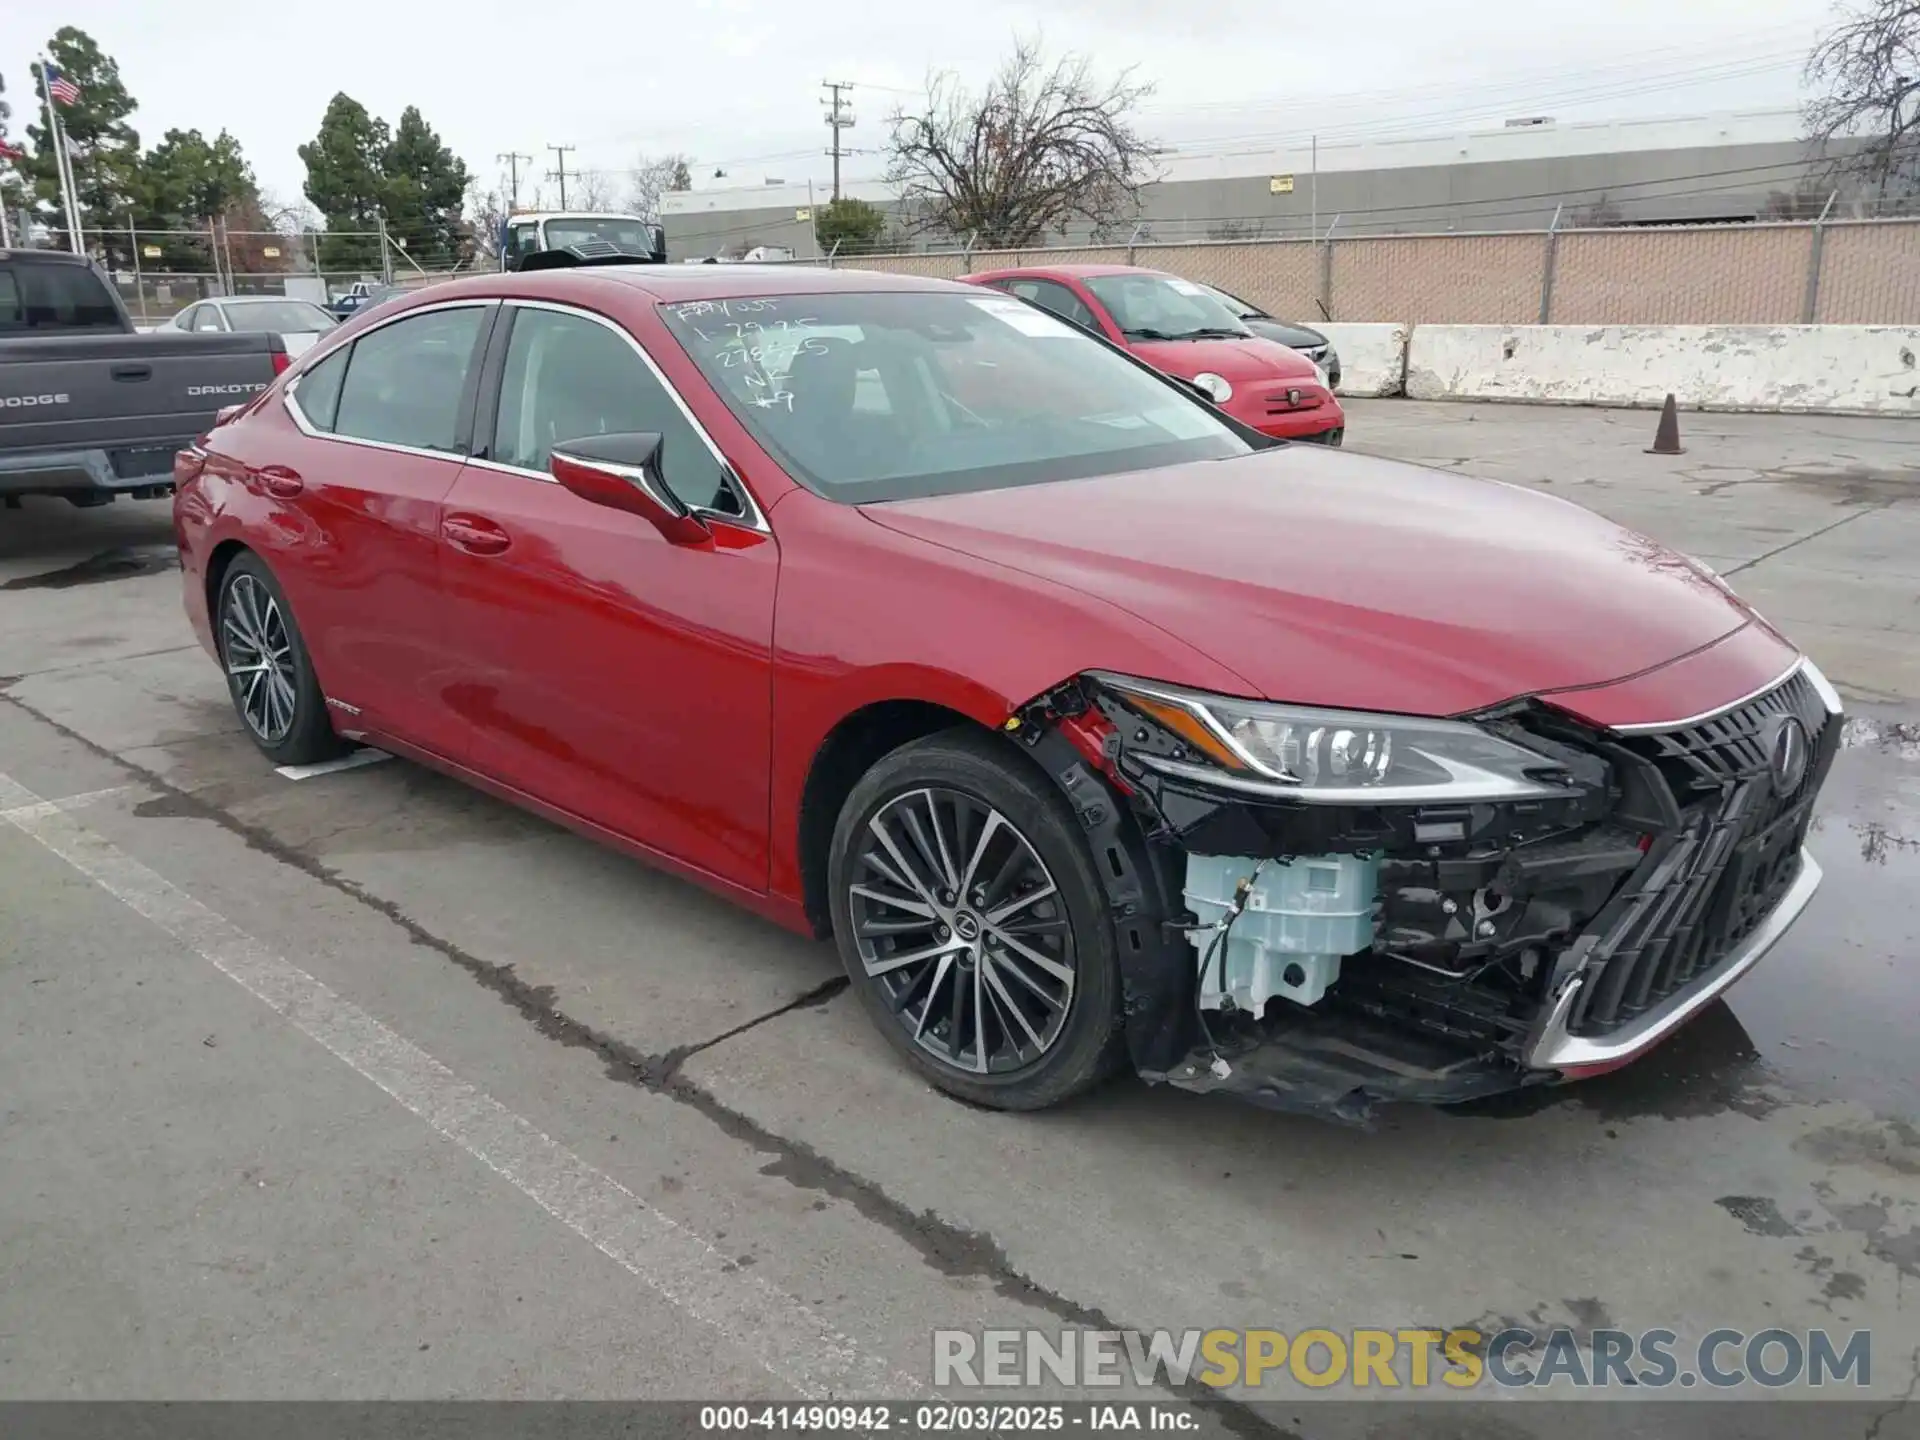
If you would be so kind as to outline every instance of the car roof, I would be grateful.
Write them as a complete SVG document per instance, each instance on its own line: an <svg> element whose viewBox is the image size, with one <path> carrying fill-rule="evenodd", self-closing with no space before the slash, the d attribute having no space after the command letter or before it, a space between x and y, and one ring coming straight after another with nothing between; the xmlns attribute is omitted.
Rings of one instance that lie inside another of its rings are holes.
<svg viewBox="0 0 1920 1440"><path fill-rule="evenodd" d="M264 303L304 303L319 306L319 302L306 300L301 297L282 295L236 295L232 296L209 297L207 303L216 303L222 305Z"/></svg>
<svg viewBox="0 0 1920 1440"><path fill-rule="evenodd" d="M586 266L474 276L440 282L407 293L451 300L465 296L490 296L523 298L585 296L615 286L663 302L717 300L771 296L905 291L975 293L954 281L876 271L803 265L676 265L638 264Z"/></svg>
<svg viewBox="0 0 1920 1440"><path fill-rule="evenodd" d="M1119 264L1060 264L1013 267L1001 270L977 272L969 278L980 279L1019 275L1083 279L1118 275L1139 274L1162 275L1169 273L1148 267Z"/></svg>

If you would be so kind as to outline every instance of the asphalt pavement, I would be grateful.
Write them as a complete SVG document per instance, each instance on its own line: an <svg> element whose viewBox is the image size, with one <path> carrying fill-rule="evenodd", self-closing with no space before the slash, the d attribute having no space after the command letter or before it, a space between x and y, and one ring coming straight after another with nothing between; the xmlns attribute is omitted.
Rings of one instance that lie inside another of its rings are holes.
<svg viewBox="0 0 1920 1440"><path fill-rule="evenodd" d="M1544 1326L1707 1329L1815 1324L1874 1332L1873 1415L1888 1440L1915 1416L1892 1407L1920 1378L1920 1068L1920 425L1825 418L1687 417L1684 457L1647 456L1654 417L1635 412L1355 402L1349 445L1551 490L1700 555L1806 646L1850 700L1853 718L1811 840L1827 884L1789 939L1724 1002L1640 1065L1585 1084L1461 1110L1393 1110L1366 1133L1119 1080L1065 1109L1014 1117L956 1105L912 1078L846 995L834 953L434 774L395 759L293 781L252 750L181 613L164 502L81 511L40 501L0 523L0 1398L772 1397L929 1394L935 1328ZM1297 1434L1361 1433L1310 1395L1271 1421ZM1500 1435L1573 1434L1518 1405L1501 1406ZM1205 1427L1248 1432L1253 1414L1226 1403L1204 1411Z"/></svg>

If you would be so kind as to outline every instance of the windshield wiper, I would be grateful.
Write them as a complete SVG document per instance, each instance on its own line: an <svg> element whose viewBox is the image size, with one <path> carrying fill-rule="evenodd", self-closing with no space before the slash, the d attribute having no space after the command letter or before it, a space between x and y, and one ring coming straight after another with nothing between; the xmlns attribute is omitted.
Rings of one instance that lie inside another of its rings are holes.
<svg viewBox="0 0 1920 1440"><path fill-rule="evenodd" d="M1122 335L1127 338L1155 341L1173 340L1183 338L1183 336L1151 328L1123 328Z"/></svg>
<svg viewBox="0 0 1920 1440"><path fill-rule="evenodd" d="M1231 329L1223 327L1202 327L1167 337L1177 340L1208 338L1244 338L1250 333L1242 329Z"/></svg>

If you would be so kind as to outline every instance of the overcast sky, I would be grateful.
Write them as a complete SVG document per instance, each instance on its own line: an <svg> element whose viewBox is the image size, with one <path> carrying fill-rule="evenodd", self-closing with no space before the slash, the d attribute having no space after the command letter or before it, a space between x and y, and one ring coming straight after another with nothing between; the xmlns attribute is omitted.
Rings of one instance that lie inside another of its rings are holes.
<svg viewBox="0 0 1920 1440"><path fill-rule="evenodd" d="M855 81L850 179L877 175L885 114L912 94L934 66L982 77L1017 34L1041 33L1051 49L1089 49L1107 69L1133 64L1158 90L1140 118L1153 137L1185 149L1456 129L1529 113L1589 119L1796 105L1799 63L1833 10L1828 0L1461 0L1314 4L1296 0L1035 0L948 7L855 0L700 0L617 6L582 0L471 0L456 7L424 4L249 8L205 0L16 0L0 38L0 62L19 135L34 104L28 67L40 37L65 22L87 30L114 57L140 108L133 121L149 145L170 127L232 130L276 199L297 201L304 177L295 146L312 137L329 97L343 89L390 122L411 102L484 181L504 172L499 153L533 153L536 179L554 164L547 144L575 144L567 166L624 173L638 152L688 152L700 187L825 177L822 79Z"/></svg>

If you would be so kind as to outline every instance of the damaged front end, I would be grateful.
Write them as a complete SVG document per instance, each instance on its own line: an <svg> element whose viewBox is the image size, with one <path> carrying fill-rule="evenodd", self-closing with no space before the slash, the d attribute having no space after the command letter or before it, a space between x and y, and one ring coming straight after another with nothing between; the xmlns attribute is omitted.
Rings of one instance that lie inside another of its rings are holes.
<svg viewBox="0 0 1920 1440"><path fill-rule="evenodd" d="M1613 1069L1659 1041L1738 978L1784 933L1819 883L1819 869L1802 849L1815 797L1838 746L1840 701L1816 668L1804 661L1772 687L1716 714L1668 728L1598 730L1540 701L1519 701L1461 721L1323 711L1216 697L1121 676L1089 673L1039 699L1007 722L1072 799L1095 850L1118 931L1130 1058L1146 1079L1360 1123L1383 1101L1449 1103Z"/></svg>

